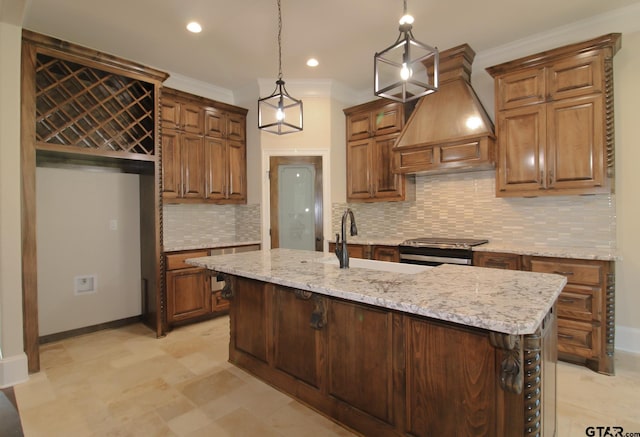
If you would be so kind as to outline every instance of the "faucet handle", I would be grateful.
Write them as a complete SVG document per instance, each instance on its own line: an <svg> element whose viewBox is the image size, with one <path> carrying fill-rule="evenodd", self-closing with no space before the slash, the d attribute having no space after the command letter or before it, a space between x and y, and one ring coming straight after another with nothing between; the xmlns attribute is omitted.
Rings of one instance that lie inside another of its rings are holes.
<svg viewBox="0 0 640 437"><path fill-rule="evenodd" d="M340 244L340 234L338 233L336 233L336 246Z"/></svg>

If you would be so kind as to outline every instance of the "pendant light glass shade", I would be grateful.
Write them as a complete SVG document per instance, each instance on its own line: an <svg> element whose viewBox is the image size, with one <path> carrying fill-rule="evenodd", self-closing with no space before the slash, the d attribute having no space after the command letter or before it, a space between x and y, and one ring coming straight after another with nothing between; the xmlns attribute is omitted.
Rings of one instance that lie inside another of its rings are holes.
<svg viewBox="0 0 640 437"><path fill-rule="evenodd" d="M439 56L438 49L415 40L412 31L413 18L407 14L406 0L404 0L404 15L400 21L399 29L400 33L395 43L378 53L374 57L374 95L401 102L406 102L420 98L437 90L438 86L438 72Z"/></svg>
<svg viewBox="0 0 640 437"><path fill-rule="evenodd" d="M303 106L302 101L291 97L286 90L284 80L282 80L281 41L282 24L281 11L281 2L278 0L278 51L279 73L273 93L269 96L258 100L258 128L265 131L280 135L302 131L303 129Z"/></svg>

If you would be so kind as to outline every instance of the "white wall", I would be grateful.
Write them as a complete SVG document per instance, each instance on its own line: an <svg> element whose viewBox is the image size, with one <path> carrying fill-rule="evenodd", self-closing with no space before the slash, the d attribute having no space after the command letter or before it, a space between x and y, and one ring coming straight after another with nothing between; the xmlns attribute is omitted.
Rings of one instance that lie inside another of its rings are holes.
<svg viewBox="0 0 640 437"><path fill-rule="evenodd" d="M622 48L614 59L615 117L616 143L616 187L617 209L617 239L619 252L621 259L616 264L616 346L621 349L630 350L640 353L640 318L638 314L640 306L640 205L638 191L640 187L640 172L638 168L640 161L640 142L637 129L640 112L638 105L640 98L640 84L638 80L640 68L640 31L633 33L624 33L622 39Z"/></svg>
<svg viewBox="0 0 640 437"><path fill-rule="evenodd" d="M344 167L334 168L333 154L344 154L344 119L336 117L335 103L331 98L331 88L333 84L329 81L312 83L306 83L301 81L287 86L288 92L295 97L303 100L303 131L280 136L266 132L260 132L259 137L262 161L261 174L259 182L262 195L262 213L263 227L262 231L263 247L270 247L269 226L270 209L269 200L269 180L267 174L270 156L293 156L298 155L321 156L323 160L323 227L325 234L331 230L331 217L332 187L335 182L332 176L344 173ZM272 91L272 87L267 91L270 86L265 85L262 93L266 95ZM336 138L341 139L336 144Z"/></svg>
<svg viewBox="0 0 640 437"><path fill-rule="evenodd" d="M141 314L140 232L139 175L92 170L45 168L37 167L36 172L36 202L39 332L41 336L135 316ZM97 275L96 293L74 294L74 277L85 275Z"/></svg>

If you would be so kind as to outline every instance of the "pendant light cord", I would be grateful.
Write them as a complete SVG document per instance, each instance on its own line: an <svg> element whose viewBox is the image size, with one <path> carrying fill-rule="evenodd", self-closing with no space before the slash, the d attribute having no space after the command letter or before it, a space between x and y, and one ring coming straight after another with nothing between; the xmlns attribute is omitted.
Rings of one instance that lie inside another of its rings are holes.
<svg viewBox="0 0 640 437"><path fill-rule="evenodd" d="M278 51L279 69L278 80L282 80L282 56L281 39L282 27L281 0L277 0L278 12Z"/></svg>

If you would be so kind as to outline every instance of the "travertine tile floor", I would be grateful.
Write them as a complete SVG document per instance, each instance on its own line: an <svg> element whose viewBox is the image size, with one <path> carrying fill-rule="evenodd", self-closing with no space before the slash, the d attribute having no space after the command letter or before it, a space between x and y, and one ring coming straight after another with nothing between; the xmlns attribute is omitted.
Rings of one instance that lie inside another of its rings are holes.
<svg viewBox="0 0 640 437"><path fill-rule="evenodd" d="M26 437L47 436L279 436L351 436L350 432L228 363L227 358L229 324L227 316L217 319L176 329L165 338L156 339L149 329L141 325L132 325L114 330L106 330L41 346L42 371L31 376L29 381L14 387L24 431ZM558 370L558 437L588 435L585 431L588 426L621 426L627 432L640 434L640 356L618 353L616 377L603 376L578 366L560 363Z"/></svg>

